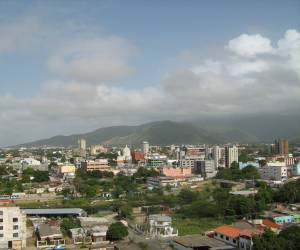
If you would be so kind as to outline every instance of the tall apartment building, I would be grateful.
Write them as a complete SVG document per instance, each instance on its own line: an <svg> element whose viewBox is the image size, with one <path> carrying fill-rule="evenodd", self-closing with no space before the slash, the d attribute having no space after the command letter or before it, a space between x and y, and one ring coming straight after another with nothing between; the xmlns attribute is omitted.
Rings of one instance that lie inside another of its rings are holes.
<svg viewBox="0 0 300 250"><path fill-rule="evenodd" d="M223 147L215 146L214 146L212 151L212 155L214 160L216 169L222 168L225 167L225 149Z"/></svg>
<svg viewBox="0 0 300 250"><path fill-rule="evenodd" d="M86 140L84 139L79 139L78 142L79 149L84 150L86 150Z"/></svg>
<svg viewBox="0 0 300 250"><path fill-rule="evenodd" d="M0 249L21 249L26 247L26 215L21 211L19 207L12 207L6 206L4 207L0 207Z"/></svg>
<svg viewBox="0 0 300 250"><path fill-rule="evenodd" d="M148 142L147 141L143 141L142 146L142 150L145 156L146 155L150 153L150 147Z"/></svg>
<svg viewBox="0 0 300 250"><path fill-rule="evenodd" d="M289 153L289 147L288 140L286 139L278 139L276 140L275 141L275 153L281 155L288 155Z"/></svg>
<svg viewBox="0 0 300 250"><path fill-rule="evenodd" d="M217 169L215 165L215 161L213 160L198 160L200 161L195 161L194 169L194 173L199 174L206 178L212 178L216 175L217 171Z"/></svg>
<svg viewBox="0 0 300 250"><path fill-rule="evenodd" d="M233 162L238 162L238 148L235 146L226 146L225 149L225 167L229 168Z"/></svg>

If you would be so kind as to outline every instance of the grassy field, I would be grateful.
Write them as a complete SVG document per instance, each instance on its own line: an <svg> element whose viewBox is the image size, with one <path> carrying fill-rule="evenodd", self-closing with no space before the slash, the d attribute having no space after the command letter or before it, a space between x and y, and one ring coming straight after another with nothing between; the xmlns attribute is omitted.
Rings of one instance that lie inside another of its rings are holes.
<svg viewBox="0 0 300 250"><path fill-rule="evenodd" d="M196 234L200 234L204 232L224 224L228 224L232 222L224 219L212 218L184 218L184 219L178 216L176 216L172 218L172 223L174 227L178 229L179 233L180 236L185 235Z"/></svg>

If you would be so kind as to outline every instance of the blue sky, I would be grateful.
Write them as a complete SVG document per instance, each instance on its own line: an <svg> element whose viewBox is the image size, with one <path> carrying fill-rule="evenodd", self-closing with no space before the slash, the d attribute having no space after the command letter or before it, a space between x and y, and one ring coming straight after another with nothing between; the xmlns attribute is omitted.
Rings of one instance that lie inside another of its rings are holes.
<svg viewBox="0 0 300 250"><path fill-rule="evenodd" d="M3 146L58 134L67 134L85 131L103 126L122 124L133 124L162 119L188 119L203 115L238 114L245 112L251 114L284 112L296 114L300 92L300 17L300 0L254 0L250 1L234 0L211 0L195 1L191 0L113 1L57 1L20 1L2 0L0 4L0 123L0 140ZM27 130L26 134L16 131ZM278 99L282 106L278 108ZM279 97L276 89L281 91Z"/></svg>
<svg viewBox="0 0 300 250"><path fill-rule="evenodd" d="M95 29L100 33L112 34L124 37L133 43L139 49L139 53L132 62L136 70L136 74L121 81L131 86L138 86L159 81L163 72L172 66L172 62L176 56L184 50L196 48L205 48L213 44L220 44L245 32L254 33L258 32L276 41L286 29L300 27L300 4L298 0L288 1L262 1L258 0L250 1L231 0L225 1L129 1L88 1L60 1L1 1L0 6L1 22L8 22L13 21L23 16L34 16L39 18L50 25L59 25L59 23L74 22ZM0 57L1 81L0 91L12 93L18 95L35 95L44 80L51 78L45 65L45 57L48 53L41 49L37 51L20 51L3 55ZM19 91L23 84L27 87ZM17 67L18 74L14 73Z"/></svg>

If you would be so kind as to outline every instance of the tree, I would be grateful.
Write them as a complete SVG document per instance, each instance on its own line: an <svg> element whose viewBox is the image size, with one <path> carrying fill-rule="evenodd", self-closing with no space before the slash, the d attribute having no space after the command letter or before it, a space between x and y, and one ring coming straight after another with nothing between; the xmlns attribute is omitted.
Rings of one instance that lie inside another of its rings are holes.
<svg viewBox="0 0 300 250"><path fill-rule="evenodd" d="M132 207L131 207L128 205L123 205L125 206L121 206L119 210L119 216L122 218L127 218L132 219Z"/></svg>
<svg viewBox="0 0 300 250"><path fill-rule="evenodd" d="M42 182L49 181L49 172L47 171L43 171L35 170L31 168L28 168L24 170L22 174L22 181L25 182L33 181L34 182ZM29 178L32 177L34 178Z"/></svg>
<svg viewBox="0 0 300 250"><path fill-rule="evenodd" d="M159 172L154 169L149 169L142 167L140 167L137 172L133 175L133 179L135 180L138 179L142 179L144 183L145 181L146 183L147 178L150 177L156 177L160 175Z"/></svg>
<svg viewBox="0 0 300 250"><path fill-rule="evenodd" d="M121 240L127 236L128 234L128 230L126 226L122 223L121 222L117 222L112 224L111 224L108 229L107 234L107 239L113 241Z"/></svg>
<svg viewBox="0 0 300 250"><path fill-rule="evenodd" d="M240 162L247 163L245 162L253 161L254 159L253 157L249 156L250 155L246 153L248 152L243 151L239 156L238 158Z"/></svg>
<svg viewBox="0 0 300 250"><path fill-rule="evenodd" d="M61 160L60 158L61 163L65 163L66 161L66 159L65 155L62 155Z"/></svg>
<svg viewBox="0 0 300 250"><path fill-rule="evenodd" d="M260 177L260 176L257 169L253 166L251 165L250 165L246 166L246 167L242 169L242 174L241 172L242 176L240 176L244 179L259 179Z"/></svg>
<svg viewBox="0 0 300 250"><path fill-rule="evenodd" d="M257 179L260 177L257 169L254 167L250 165L245 167L244 169L240 170L237 162L233 162L231 165L231 167L229 168L222 169L217 173L216 178L221 179L231 180L248 179Z"/></svg>
<svg viewBox="0 0 300 250"><path fill-rule="evenodd" d="M289 241L291 242L292 248L296 250L300 245L300 227L295 225L293 226L291 226L283 230L279 233L279 237Z"/></svg>
<svg viewBox="0 0 300 250"><path fill-rule="evenodd" d="M258 236L253 238L253 250L278 250L285 249L279 244L278 243L277 238L275 233L274 233L270 230L266 230L262 236Z"/></svg>
<svg viewBox="0 0 300 250"><path fill-rule="evenodd" d="M65 197L67 197L71 195L72 193L70 188L64 188L62 191L62 195Z"/></svg>
<svg viewBox="0 0 300 250"><path fill-rule="evenodd" d="M239 169L239 166L238 162L235 161L231 163L230 168L233 169Z"/></svg>
<svg viewBox="0 0 300 250"><path fill-rule="evenodd" d="M74 217L67 217L63 219L60 225L61 229L62 230L65 235L70 229L77 228L81 227L80 220L78 218Z"/></svg>
<svg viewBox="0 0 300 250"><path fill-rule="evenodd" d="M179 198L183 205L184 204L188 204L196 200L198 195L198 193L190 190L188 189L183 189L183 191L182 189L178 195Z"/></svg>
<svg viewBox="0 0 300 250"><path fill-rule="evenodd" d="M300 202L300 180L299 180L295 182L289 182L285 184L275 193L274 198L275 201L290 203Z"/></svg>

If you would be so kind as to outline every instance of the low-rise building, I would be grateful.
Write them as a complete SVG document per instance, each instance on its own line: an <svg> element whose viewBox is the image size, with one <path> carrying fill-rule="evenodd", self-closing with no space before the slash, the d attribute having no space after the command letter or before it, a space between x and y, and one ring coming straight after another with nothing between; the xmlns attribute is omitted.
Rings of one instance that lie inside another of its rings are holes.
<svg viewBox="0 0 300 250"><path fill-rule="evenodd" d="M29 167L29 166L33 167L36 166L40 166L41 164L41 162L33 158L26 158L22 160L21 163L23 168Z"/></svg>
<svg viewBox="0 0 300 250"><path fill-rule="evenodd" d="M132 154L132 160L134 163L138 163L146 161L145 160L144 153L140 151L133 151Z"/></svg>
<svg viewBox="0 0 300 250"><path fill-rule="evenodd" d="M261 178L265 180L270 180L279 181L283 182L283 181L287 180L287 168L285 163L283 162L271 162L267 163L267 165L260 168L259 169L259 173Z"/></svg>
<svg viewBox="0 0 300 250"><path fill-rule="evenodd" d="M163 238L168 237L173 237L178 236L178 230L173 227L172 226L172 218L168 216L156 214L152 214L154 215L149 215L148 220L147 226L148 228L148 233L149 233L151 237Z"/></svg>
<svg viewBox="0 0 300 250"><path fill-rule="evenodd" d="M106 235L108 228L108 227L112 222L105 218L93 217L79 217L80 222L83 229L87 234L91 236L91 240L94 244L95 243L106 241Z"/></svg>
<svg viewBox="0 0 300 250"><path fill-rule="evenodd" d="M192 175L192 168L190 167L164 167L160 170L163 175L167 177L172 177L176 178L181 177L188 177Z"/></svg>
<svg viewBox="0 0 300 250"><path fill-rule="evenodd" d="M168 186L173 187L178 187L178 181L171 177L168 177L160 176L158 177L150 177L147 179L147 183L148 189L159 188L163 188Z"/></svg>
<svg viewBox="0 0 300 250"><path fill-rule="evenodd" d="M224 226L220 226L213 230L214 231L214 235L213 237L218 240L222 241L227 244L231 245L237 248L237 249L246 250L251 250L253 246L253 244L252 237L255 236L260 235L264 232L262 230L254 229L246 228L248 229L242 229L229 225L222 225Z"/></svg>
<svg viewBox="0 0 300 250"><path fill-rule="evenodd" d="M215 250L219 250L234 249L236 248L223 242L207 236L199 235L189 235L187 236L177 237L171 241L171 245L173 246L175 250L196 250L200 249Z"/></svg>
<svg viewBox="0 0 300 250"><path fill-rule="evenodd" d="M104 225L100 225L98 226L93 226L89 231L92 238L92 242L96 243L106 241L106 237L108 229L108 226Z"/></svg>
<svg viewBox="0 0 300 250"><path fill-rule="evenodd" d="M72 238L73 242L73 244L77 245L78 244L87 244L91 243L91 238L88 234L88 232L82 228L74 228L69 230L70 232L70 237Z"/></svg>
<svg viewBox="0 0 300 250"><path fill-rule="evenodd" d="M91 161L93 160L89 160L82 162L81 163L81 168L85 170L86 171L110 171L110 168L108 164L108 160L106 159L97 159L99 160Z"/></svg>
<svg viewBox="0 0 300 250"><path fill-rule="evenodd" d="M52 226L48 224L40 224L37 229L36 235L37 235L36 245L38 249L39 248L55 247L59 245L65 245L65 240L63 237L63 235L59 227L57 226Z"/></svg>
<svg viewBox="0 0 300 250"><path fill-rule="evenodd" d="M75 175L76 169L74 164L62 164L57 166L57 174L65 178L70 178L75 177Z"/></svg>
<svg viewBox="0 0 300 250"><path fill-rule="evenodd" d="M255 189L251 189L253 190L245 190L235 191L231 191L230 194L235 195L243 196L245 197L254 196L259 192Z"/></svg>
<svg viewBox="0 0 300 250"><path fill-rule="evenodd" d="M274 212L267 212L264 217L268 218L272 220L277 224L281 225L291 223L295 220L293 215L291 214L282 213Z"/></svg>
<svg viewBox="0 0 300 250"><path fill-rule="evenodd" d="M276 233L278 233L280 231L281 227L280 225L268 219L256 219L248 221L254 225L258 225L264 228L267 228Z"/></svg>

